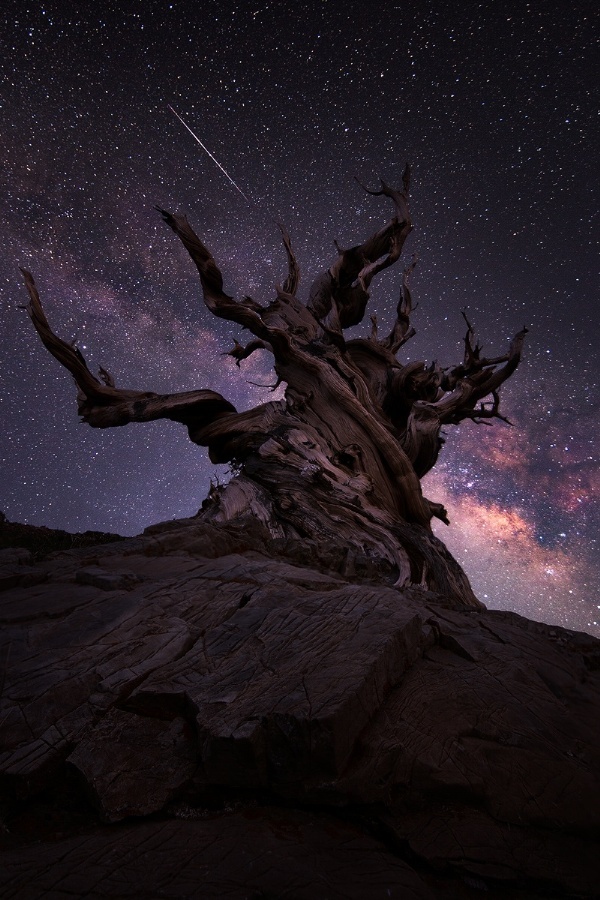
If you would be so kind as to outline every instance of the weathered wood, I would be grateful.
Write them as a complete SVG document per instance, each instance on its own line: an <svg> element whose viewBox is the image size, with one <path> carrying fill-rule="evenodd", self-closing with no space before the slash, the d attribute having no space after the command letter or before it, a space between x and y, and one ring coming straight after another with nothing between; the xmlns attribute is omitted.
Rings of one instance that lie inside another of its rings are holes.
<svg viewBox="0 0 600 900"><path fill-rule="evenodd" d="M117 389L105 369L93 377L79 351L55 336L46 320L32 276L24 272L30 299L28 310L44 346L73 374L79 389L79 413L92 427L108 427L163 417L186 425L191 440L206 447L213 462L234 462L241 480L214 494L206 515L219 521L259 514L273 533L291 539L307 534L346 549L348 559L378 558L400 583L419 584L452 593L467 605L477 605L464 575L431 533L431 517L449 521L442 505L423 497L420 480L435 464L443 442L440 433L443 425L506 419L500 412L498 391L519 365L526 328L516 335L507 353L493 358L483 358L468 319L463 362L447 369L417 361L404 365L395 355L415 332L410 320L413 307L409 278L416 261L405 267L395 321L386 339L378 339L376 320L369 338L346 341L343 330L363 321L374 278L397 262L412 227L408 203L410 172L407 166L400 191L381 181L381 189L367 193L388 198L393 203L394 218L359 245L342 250L329 268L313 281L306 304L296 296L301 275L288 233L280 225L288 266L287 277L270 303L260 303L246 296L240 302L223 291L223 277L212 255L184 217L160 210L197 267L207 310L250 331L254 338L244 345L237 341L229 353L238 365L256 350L271 352L278 384L285 383L285 399L240 414L222 395L206 390L169 395Z"/></svg>

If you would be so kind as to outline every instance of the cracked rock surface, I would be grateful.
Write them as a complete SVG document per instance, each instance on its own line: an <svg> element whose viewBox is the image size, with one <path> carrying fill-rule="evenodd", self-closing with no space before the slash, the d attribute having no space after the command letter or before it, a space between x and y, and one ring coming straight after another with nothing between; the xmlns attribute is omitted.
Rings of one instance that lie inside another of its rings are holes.
<svg viewBox="0 0 600 900"><path fill-rule="evenodd" d="M426 591L355 581L283 558L266 539L191 519L155 527L139 538L56 554L35 564L22 553L7 553L5 563L28 577L7 584L0 597L2 679L0 771L4 828L0 881L2 896L332 897L499 897L596 896L600 873L597 850L600 820L600 644L593 637L528 621L512 613L455 609L445 598Z"/></svg>

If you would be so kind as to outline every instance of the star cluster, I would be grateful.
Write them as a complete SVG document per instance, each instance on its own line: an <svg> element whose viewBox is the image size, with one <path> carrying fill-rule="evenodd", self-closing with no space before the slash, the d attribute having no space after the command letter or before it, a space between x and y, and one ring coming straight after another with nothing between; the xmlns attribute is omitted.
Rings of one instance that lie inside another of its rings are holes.
<svg viewBox="0 0 600 900"><path fill-rule="evenodd" d="M9 2L2 13L0 66L3 164L0 171L4 250L0 263L3 333L0 454L3 474L0 506L9 519L78 531L90 528L133 534L157 520L194 514L206 493L210 478L226 478L176 426L162 422L103 432L78 425L71 380L41 346L19 305L26 300L17 265L32 269L54 331L76 341L92 367L108 367L119 386L164 391L211 387L243 409L267 399L273 377L266 354L255 355L238 370L223 353L242 335L204 310L190 261L152 207L185 212L217 258L231 293L268 300L286 267L273 217L286 223L307 284L334 256L333 239L349 247L388 219L389 208L360 189L352 176L375 186L378 175L398 183L406 158L413 164L412 210L415 227L406 249L420 257L413 281L417 335L406 347L405 358L454 363L461 357L464 306L486 351L500 354L524 323L531 329L523 364L503 390L503 410L515 427L468 425L449 431L443 457L424 485L427 495L447 504L453 524L439 533L463 565L486 604L600 634L598 579L598 326L592 291L597 286L596 201L599 138L593 79L594 3L512 2L434 0L372 3L223 0L131 0L125 3ZM392 321L401 275L397 266L374 282L372 306L382 326ZM171 103L253 201L247 203L169 111Z"/></svg>

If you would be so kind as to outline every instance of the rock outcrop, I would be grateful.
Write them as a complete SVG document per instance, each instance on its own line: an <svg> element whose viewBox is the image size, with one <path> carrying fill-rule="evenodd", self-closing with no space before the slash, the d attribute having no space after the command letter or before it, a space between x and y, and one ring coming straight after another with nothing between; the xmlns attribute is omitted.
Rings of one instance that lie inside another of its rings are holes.
<svg viewBox="0 0 600 900"><path fill-rule="evenodd" d="M42 562L10 549L0 561L3 678L0 771L5 830L0 882L3 897L369 897L428 898L501 897L596 896L600 875L597 840L600 829L600 642L589 636L529 621L511 613L459 608L446 597L417 588L403 589L326 570L326 553L286 555L260 531L220 527L193 519L154 527L138 538L57 553Z"/></svg>

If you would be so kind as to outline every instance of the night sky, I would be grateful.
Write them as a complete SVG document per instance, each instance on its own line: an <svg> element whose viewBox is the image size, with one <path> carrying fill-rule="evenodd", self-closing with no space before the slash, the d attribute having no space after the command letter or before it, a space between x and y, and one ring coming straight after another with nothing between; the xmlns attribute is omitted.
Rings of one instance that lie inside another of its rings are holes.
<svg viewBox="0 0 600 900"><path fill-rule="evenodd" d="M479 597L490 606L600 635L598 576L598 386L597 243L598 109L594 78L596 2L354 2L320 2L200 0L193 2L8 2L3 5L0 48L2 257L0 283L3 347L1 368L0 506L9 520L80 531L88 528L135 535L152 522L195 514L212 478L227 478L227 467L215 468L182 428L166 421L100 432L78 423L72 378L44 351L20 305L27 300L17 266L32 269L53 329L65 339L76 339L92 368L108 367L118 386L162 392L212 387L242 409L266 400L273 377L267 353L256 354L238 369L223 353L244 336L235 325L212 318L201 301L193 264L153 207L184 213L215 255L230 293L268 300L287 267L272 215L286 223L302 269L304 287L335 258L334 239L350 247L390 219L390 205L361 191L353 176L375 188L379 176L399 185L405 160L413 163L412 212L415 226L404 253L420 255L413 281L416 335L402 357L452 364L461 359L464 306L488 354L502 353L523 324L531 328L523 364L503 389L503 411L515 424L450 428L441 460L425 482L426 495L447 505L452 524L435 529L464 566ZM382 330L391 324L401 279L401 264L378 277L371 291ZM247 203L167 108L171 103L254 203Z"/></svg>

